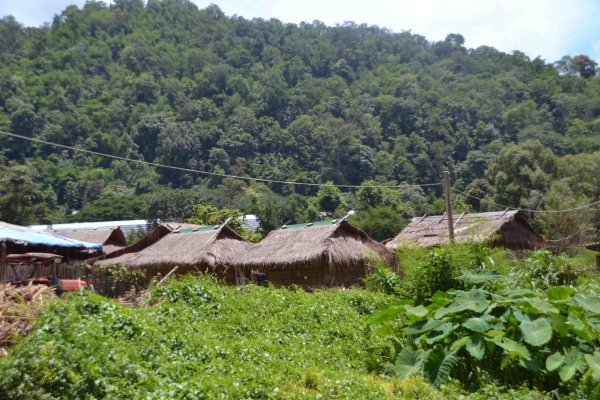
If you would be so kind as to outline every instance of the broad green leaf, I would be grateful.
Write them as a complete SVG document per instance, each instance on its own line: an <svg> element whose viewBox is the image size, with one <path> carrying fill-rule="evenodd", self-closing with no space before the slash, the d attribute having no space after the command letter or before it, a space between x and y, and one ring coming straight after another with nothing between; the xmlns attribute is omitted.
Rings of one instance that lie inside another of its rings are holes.
<svg viewBox="0 0 600 400"><path fill-rule="evenodd" d="M452 300L454 296L453 294L449 294L438 290L431 299L431 302L441 307L451 303Z"/></svg>
<svg viewBox="0 0 600 400"><path fill-rule="evenodd" d="M585 323L578 317L574 314L569 314L567 318L567 323L572 326L573 331L582 339L589 343L590 345L595 346L594 341L589 333Z"/></svg>
<svg viewBox="0 0 600 400"><path fill-rule="evenodd" d="M414 315L418 317L423 317L427 315L429 311L423 306L421 305L414 307L406 304L405 308L405 312L408 314Z"/></svg>
<svg viewBox="0 0 600 400"><path fill-rule="evenodd" d="M528 303L536 310L541 313L559 313L559 310L557 309L551 304L538 298L525 298L527 299L523 299Z"/></svg>
<svg viewBox="0 0 600 400"><path fill-rule="evenodd" d="M458 325L454 325L450 323L445 323L430 331L427 335L426 343L430 344L434 343L445 338L458 328Z"/></svg>
<svg viewBox="0 0 600 400"><path fill-rule="evenodd" d="M474 334L469 337L466 346L466 350L475 358L480 360L484 358L485 352L485 343L483 337L479 334Z"/></svg>
<svg viewBox="0 0 600 400"><path fill-rule="evenodd" d="M575 291L575 290L569 287L565 286L557 286L550 289L547 294L549 300L564 300L569 298Z"/></svg>
<svg viewBox="0 0 600 400"><path fill-rule="evenodd" d="M564 316L560 314L554 313L549 313L548 316L551 320L553 329L557 331L562 337L567 336L569 331L569 327L567 324L567 317Z"/></svg>
<svg viewBox="0 0 600 400"><path fill-rule="evenodd" d="M463 291L456 292L455 297L451 304L438 310L435 315L436 319L442 318L446 315L461 312L466 310L470 310L479 313L483 312L489 307L489 302L486 298L484 292L480 290L472 290L468 292L461 292Z"/></svg>
<svg viewBox="0 0 600 400"><path fill-rule="evenodd" d="M477 332L486 332L491 329L490 328L489 324L487 323L485 318L479 317L472 317L474 318L470 318L462 324L462 326L472 331Z"/></svg>
<svg viewBox="0 0 600 400"><path fill-rule="evenodd" d="M396 329L395 327L388 324L384 325L382 325L378 327L378 328L373 331L379 336L385 336L396 333Z"/></svg>
<svg viewBox="0 0 600 400"><path fill-rule="evenodd" d="M512 307L513 313L515 317L519 322L528 321L530 322L536 319L537 319L537 315L529 314L524 313L516 307Z"/></svg>
<svg viewBox="0 0 600 400"><path fill-rule="evenodd" d="M583 321L573 314L569 314L567 318L568 323L572 326L574 330L584 330L585 328Z"/></svg>
<svg viewBox="0 0 600 400"><path fill-rule="evenodd" d="M505 326L503 324L500 320L497 320L493 323L489 324L491 330L494 331L503 331L505 330Z"/></svg>
<svg viewBox="0 0 600 400"><path fill-rule="evenodd" d="M592 377L596 383L600 381L600 353L596 352L595 351L593 355L587 354L584 355L586 361L589 366L592 370Z"/></svg>
<svg viewBox="0 0 600 400"><path fill-rule="evenodd" d="M452 368L458 360L455 356L453 351L447 352L441 349L436 349L429 352L425 360L423 367L423 374L431 383L433 387L438 388L450 374Z"/></svg>
<svg viewBox="0 0 600 400"><path fill-rule="evenodd" d="M456 279L465 283L466 284L479 284L483 283L499 278L500 274L495 270L477 269L475 270L471 269L465 268L460 272L463 274L456 278Z"/></svg>
<svg viewBox="0 0 600 400"><path fill-rule="evenodd" d="M415 350L411 347L405 347L401 352L398 357L396 361L396 376L402 380L406 379L412 375L418 374L420 372L424 359L425 353L422 349Z"/></svg>
<svg viewBox="0 0 600 400"><path fill-rule="evenodd" d="M495 301L502 302L504 302L508 300L504 297L500 295L495 293L491 293L491 299Z"/></svg>
<svg viewBox="0 0 600 400"><path fill-rule="evenodd" d="M512 355L515 355L521 358L523 358L528 360L532 359L529 350L523 345L519 343L505 337L498 337L494 339L494 343L508 352Z"/></svg>
<svg viewBox="0 0 600 400"><path fill-rule="evenodd" d="M526 321L521 321L520 328L523 334L523 340L533 346L541 346L549 341L552 337L552 328L549 322L544 318L540 318L532 322Z"/></svg>
<svg viewBox="0 0 600 400"><path fill-rule="evenodd" d="M529 370L533 372L539 372L542 366L542 358L538 355L537 357L533 358L530 360L520 359L519 362L522 366Z"/></svg>
<svg viewBox="0 0 600 400"><path fill-rule="evenodd" d="M406 305L412 304L412 300L404 300L402 301L395 302L373 313L367 321L367 323L372 325L379 324L395 319L398 315L402 313Z"/></svg>
<svg viewBox="0 0 600 400"><path fill-rule="evenodd" d="M579 349L572 347L566 354L562 365L559 370L559 375L562 381L566 382L573 378L577 372L584 373L587 367L587 363L583 355Z"/></svg>
<svg viewBox="0 0 600 400"><path fill-rule="evenodd" d="M429 319L424 319L416 322L409 327L404 333L407 336L416 336L434 329L443 324L443 321L427 318Z"/></svg>
<svg viewBox="0 0 600 400"><path fill-rule="evenodd" d="M470 337L462 337L453 342L450 348L452 350L456 350L465 346L469 338Z"/></svg>
<svg viewBox="0 0 600 400"><path fill-rule="evenodd" d="M586 310L596 314L600 314L600 301L594 296L589 295L585 296L581 294L577 294L572 298Z"/></svg>
<svg viewBox="0 0 600 400"><path fill-rule="evenodd" d="M593 322L590 321L594 319L588 318L587 321L588 325L596 334L600 334L600 324L595 321Z"/></svg>
<svg viewBox="0 0 600 400"><path fill-rule="evenodd" d="M564 360L564 356L559 352L556 352L548 357L546 360L546 369L549 371L553 371L557 369L562 365Z"/></svg>
<svg viewBox="0 0 600 400"><path fill-rule="evenodd" d="M530 290L526 289L520 289L511 291L505 293L505 296L512 299L522 298L529 297L536 297L537 295L536 293Z"/></svg>
<svg viewBox="0 0 600 400"><path fill-rule="evenodd" d="M485 332L484 334L486 337L495 338L499 336L503 336L504 334L504 332L502 331L487 331L489 332Z"/></svg>

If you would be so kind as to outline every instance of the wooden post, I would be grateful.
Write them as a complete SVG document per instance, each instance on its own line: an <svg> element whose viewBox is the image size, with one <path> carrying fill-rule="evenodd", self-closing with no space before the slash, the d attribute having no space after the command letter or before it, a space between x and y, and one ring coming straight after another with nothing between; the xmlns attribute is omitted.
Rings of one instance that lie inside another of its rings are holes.
<svg viewBox="0 0 600 400"><path fill-rule="evenodd" d="M6 241L2 241L1 248L1 271L0 282L8 278L5 275L7 274L7 248Z"/></svg>
<svg viewBox="0 0 600 400"><path fill-rule="evenodd" d="M454 241L454 234L452 212L450 197L450 177L448 171L444 171L444 180L445 192L446 208L446 212L448 219L448 224L449 236L451 243Z"/></svg>

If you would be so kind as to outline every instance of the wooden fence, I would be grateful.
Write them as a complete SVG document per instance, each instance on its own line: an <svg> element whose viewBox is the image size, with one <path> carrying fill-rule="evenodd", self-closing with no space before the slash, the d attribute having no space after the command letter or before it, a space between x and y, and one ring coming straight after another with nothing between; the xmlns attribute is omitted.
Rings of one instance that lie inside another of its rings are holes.
<svg viewBox="0 0 600 400"><path fill-rule="evenodd" d="M38 267L36 272L35 277L39 277L43 275L50 275L62 279L80 279L92 284L95 291L99 294L111 298L120 297L133 286L131 283L121 280L116 279L103 271L97 271L95 267L79 262L68 264L56 264L46 267ZM15 278L15 274L12 268L8 265L4 267L0 265L0 281L7 281ZM16 273L22 278L26 277L31 271L31 266L15 266Z"/></svg>

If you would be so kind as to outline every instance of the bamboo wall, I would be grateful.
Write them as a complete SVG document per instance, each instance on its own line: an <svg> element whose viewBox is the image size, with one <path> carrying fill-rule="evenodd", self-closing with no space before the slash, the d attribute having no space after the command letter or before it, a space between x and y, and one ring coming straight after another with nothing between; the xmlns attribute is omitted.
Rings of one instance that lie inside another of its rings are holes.
<svg viewBox="0 0 600 400"><path fill-rule="evenodd" d="M92 284L96 292L101 295L112 298L121 296L132 287L131 283L115 280L112 276L97 272L94 267L89 267L81 263L74 264L55 264L48 267L38 267L35 277L46 275L54 276L60 279L80 279ZM4 266L0 265L0 281L6 281L15 278L12 268L8 265ZM31 266L23 266L15 268L17 272L22 278L26 276L30 270Z"/></svg>
<svg viewBox="0 0 600 400"><path fill-rule="evenodd" d="M328 266L312 269L298 269L292 268L288 269L266 270L267 281L271 283L276 287L289 286L295 285L307 290L326 287L349 287L355 285L363 285L362 279L365 275L365 265L356 265L353 269L341 267L339 268L331 268Z"/></svg>

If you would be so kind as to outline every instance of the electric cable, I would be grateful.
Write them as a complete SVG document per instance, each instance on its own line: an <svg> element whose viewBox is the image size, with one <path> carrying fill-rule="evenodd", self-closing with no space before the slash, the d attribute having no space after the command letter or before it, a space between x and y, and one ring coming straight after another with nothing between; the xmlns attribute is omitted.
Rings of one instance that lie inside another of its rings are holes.
<svg viewBox="0 0 600 400"><path fill-rule="evenodd" d="M536 210L524 209L503 205L484 199L479 198L475 196L470 195L456 189L451 188L453 191L483 202L507 209L516 210L525 212L542 213L559 213L570 212L579 210L594 206L600 204L600 200L594 202L589 204L570 209L558 210Z"/></svg>
<svg viewBox="0 0 600 400"><path fill-rule="evenodd" d="M0 134L29 141L86 153L98 156L110 158L130 162L135 162L151 166L207 175L238 179L243 180L273 183L277 183L304 186L324 186L327 184L321 183L316 183L298 182L277 180L239 176L191 169L167 165L117 156L60 144L7 132L0 131ZM432 183L429 184L377 185L333 185L334 187L343 188L394 188L398 189L404 187L419 187L438 186L442 183Z"/></svg>

